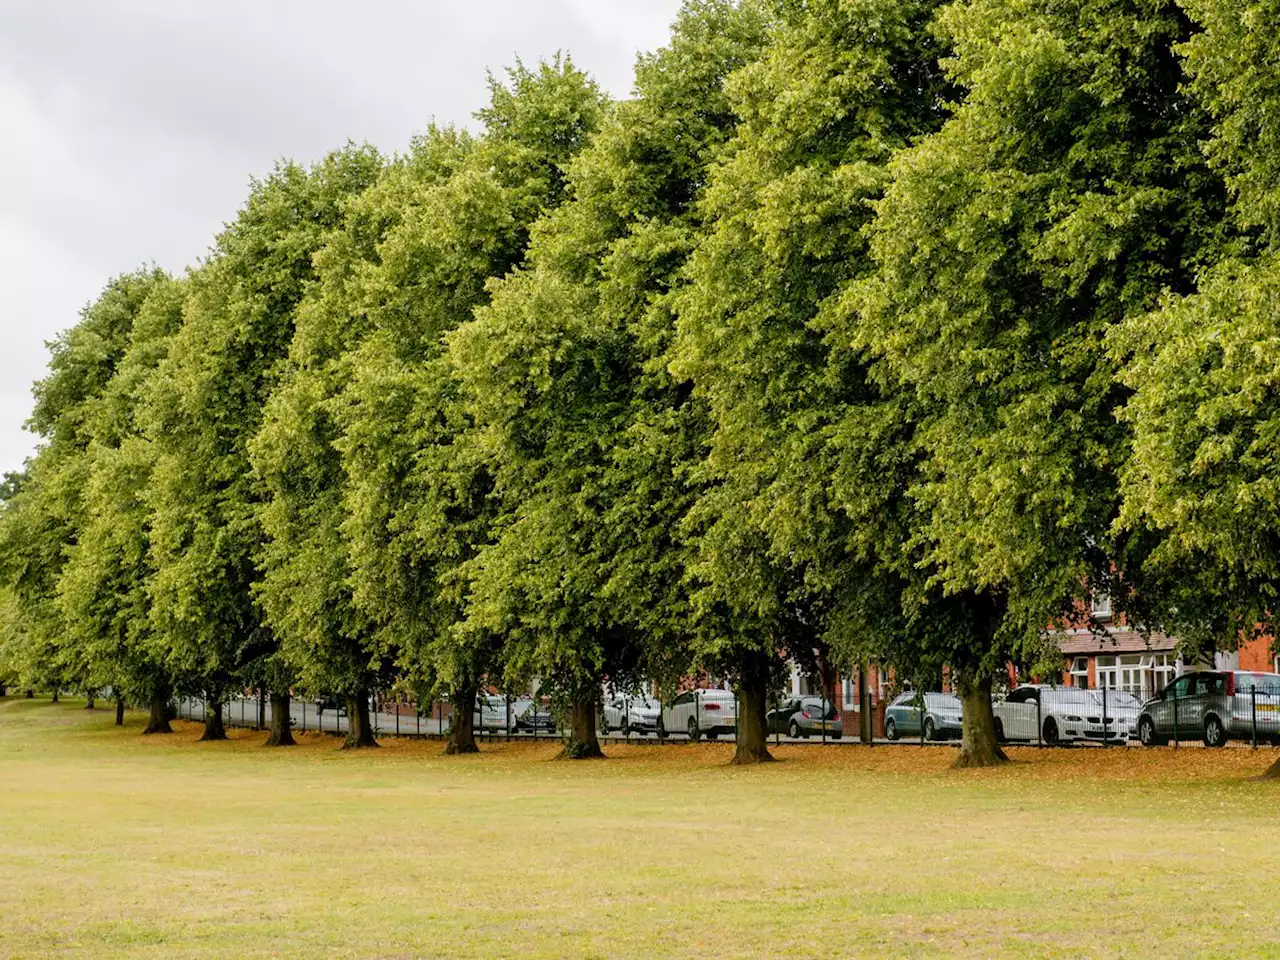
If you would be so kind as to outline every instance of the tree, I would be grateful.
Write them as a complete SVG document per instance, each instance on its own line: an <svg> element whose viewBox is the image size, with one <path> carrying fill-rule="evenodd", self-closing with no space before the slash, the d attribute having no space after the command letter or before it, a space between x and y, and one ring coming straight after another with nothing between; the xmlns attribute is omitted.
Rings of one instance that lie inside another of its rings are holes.
<svg viewBox="0 0 1280 960"><path fill-rule="evenodd" d="M410 154L385 167L366 191L349 199L340 222L325 236L314 257L316 278L297 308L287 361L264 413L264 423L250 447L253 465L267 492L258 513L266 536L259 559L264 575L255 590L280 641L282 655L304 689L347 696L350 748L375 745L367 720L368 693L396 656L396 642L357 601L351 538L343 528L349 519L347 480L338 443L343 434L341 398L356 371L349 352L375 327L377 303L384 289L375 273L379 249L397 223L414 218L415 195L448 176L470 147L470 137L450 130L434 130L415 142Z"/></svg>
<svg viewBox="0 0 1280 960"><path fill-rule="evenodd" d="M733 121L721 89L726 75L756 54L763 40L765 18L754 4L688 3L676 21L670 46L638 61L634 98L617 104L590 146L568 168L568 199L535 226L526 264L492 286L492 302L450 337L452 356L504 509L491 539L465 566L467 630L502 635L505 674L520 681L536 674L569 708L569 733L562 757L600 757L595 718L603 679L620 686L687 666L692 614L685 584L686 564L678 529L698 490L688 474L701 455L702 409L667 371L664 357L673 329L669 295L691 245L692 205L711 156Z"/></svg>
<svg viewBox="0 0 1280 960"><path fill-rule="evenodd" d="M917 468L909 492L917 516L907 544L930 581L976 627L971 641L950 652L966 715L961 764L997 761L989 699L991 676L1009 660L1042 643L1047 624L1072 616L1082 590L1115 588L1110 530L1119 508L1118 472L1129 438L1114 416L1125 395L1104 339L1126 316L1152 308L1163 289L1185 290L1216 249L1223 185L1205 166L1199 144L1206 132L1204 114L1186 94L1175 49L1193 30L1177 4L1155 0L1056 0L1034 7L1012 0L976 0L948 6L939 22L955 51L947 70L965 96L939 131L897 156L870 234L876 272L858 286L835 330L867 353L881 388L910 398Z"/></svg>
<svg viewBox="0 0 1280 960"><path fill-rule="evenodd" d="M672 360L709 406L714 425L706 469L707 485L693 513L706 601L740 622L728 653L746 687L740 728L764 756L764 686L786 655L818 672L834 647L845 660L884 650L883 637L912 634L895 611L904 588L899 572L901 470L898 446L907 439L899 412L867 379L864 361L833 323L849 287L870 270L865 227L887 180L889 159L915 137L939 127L946 85L938 64L940 46L927 27L939 4L924 2L816 3L785 8L765 55L733 77L729 92L739 122L710 177L700 208L706 222L679 301L679 344Z"/></svg>
<svg viewBox="0 0 1280 960"><path fill-rule="evenodd" d="M362 192L376 177L383 163L372 148L351 146L330 155L310 170L283 162L268 179L255 183L247 205L221 235L211 256L190 275L183 322L153 380L145 432L158 451L146 498L152 510L153 617L172 670L207 698L205 739L225 739L220 707L245 666L262 658L275 642L254 595L263 536L258 509L264 494L250 467L248 444L261 425L264 407L290 345L295 310L315 276L312 258L329 232L340 224L347 199ZM356 696L351 727L365 737L360 720L367 717L367 697Z"/></svg>
<svg viewBox="0 0 1280 960"><path fill-rule="evenodd" d="M128 349L135 317L160 275L152 269L115 277L95 302L83 309L80 321L50 344L49 374L34 387L35 405L29 425L43 439L20 484L9 483L0 526L0 574L12 593L15 615L21 621L17 671L27 689L40 686L56 690L90 687L94 666L58 606L58 587L70 552L82 537L84 497L90 470L90 448L109 384Z"/></svg>
<svg viewBox="0 0 1280 960"><path fill-rule="evenodd" d="M1185 6L1200 28L1184 46L1190 92L1213 117L1207 153L1230 187L1232 205L1219 226L1233 241L1219 261L1204 273L1194 291L1174 287L1155 310L1133 315L1110 339L1124 382L1133 392L1120 415L1133 432L1133 448L1122 472L1123 511L1116 526L1130 547L1126 573L1146 625L1176 634L1182 646L1196 653L1233 648L1245 639L1276 636L1276 597L1280 586L1280 516L1276 508L1276 434L1280 411L1275 375L1280 337L1280 191L1280 162L1275 151L1276 124L1280 119L1280 80L1274 68L1280 17L1272 4L1196 0ZM1280 778L1280 762L1265 775Z"/></svg>
<svg viewBox="0 0 1280 960"><path fill-rule="evenodd" d="M150 717L144 733L170 732L168 709L173 681L154 640L150 596L153 575L148 530L151 515L144 498L154 463L154 446L141 434L140 417L150 378L167 353L169 341L181 323L185 286L156 270L143 275L145 285L131 324L128 348L102 392L102 399L87 427L91 437L82 516L57 587L57 600L69 644L74 645L88 665L91 688L113 687L117 704L117 724L123 723L123 705L127 697L150 705Z"/></svg>
<svg viewBox="0 0 1280 960"><path fill-rule="evenodd" d="M332 403L345 470L345 533L351 537L355 600L405 674L421 689L448 689L454 710L448 753L475 752L471 710L482 677L494 678L511 638L501 627L458 630L469 587L456 573L489 540L502 504L485 453L488 444L461 401L458 380L445 352L445 338L489 298L486 286L522 260L532 224L564 196L564 168L597 128L605 105L600 89L565 58L531 68L518 64L503 83L490 78L491 104L476 115L485 127L476 141L457 139L447 163L423 162L445 143L425 140L383 199L386 228L368 263L358 266L361 314L371 331L338 361L345 386Z"/></svg>

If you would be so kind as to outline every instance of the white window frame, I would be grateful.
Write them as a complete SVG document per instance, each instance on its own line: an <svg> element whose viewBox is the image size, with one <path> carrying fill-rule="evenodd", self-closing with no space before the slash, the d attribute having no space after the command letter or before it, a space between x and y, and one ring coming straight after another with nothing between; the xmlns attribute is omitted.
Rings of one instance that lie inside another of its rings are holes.
<svg viewBox="0 0 1280 960"><path fill-rule="evenodd" d="M1094 592L1091 598L1091 613L1095 618L1104 619L1110 619L1112 616L1112 599L1109 593L1101 592Z"/></svg>

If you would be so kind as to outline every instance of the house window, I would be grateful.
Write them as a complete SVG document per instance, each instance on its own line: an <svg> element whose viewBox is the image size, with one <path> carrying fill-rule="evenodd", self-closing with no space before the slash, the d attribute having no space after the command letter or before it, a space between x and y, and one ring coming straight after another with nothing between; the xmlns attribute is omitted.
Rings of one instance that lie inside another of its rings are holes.
<svg viewBox="0 0 1280 960"><path fill-rule="evenodd" d="M1144 665L1144 657L1141 653L1115 656L1099 656L1096 660L1097 685L1101 688L1118 689L1140 697L1145 694L1143 681Z"/></svg>
<svg viewBox="0 0 1280 960"><path fill-rule="evenodd" d="M1112 601L1109 594L1099 592L1093 594L1091 602L1091 612L1094 617L1101 619L1110 619L1112 616Z"/></svg>
<svg viewBox="0 0 1280 960"><path fill-rule="evenodd" d="M1083 689L1087 689L1089 685L1088 674L1088 658L1084 657L1078 657L1074 659L1070 672L1073 685Z"/></svg>

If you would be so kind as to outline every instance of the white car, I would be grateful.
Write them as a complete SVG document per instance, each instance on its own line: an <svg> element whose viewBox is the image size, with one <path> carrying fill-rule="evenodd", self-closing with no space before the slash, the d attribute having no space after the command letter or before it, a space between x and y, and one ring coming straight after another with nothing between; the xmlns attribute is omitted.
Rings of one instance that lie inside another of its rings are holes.
<svg viewBox="0 0 1280 960"><path fill-rule="evenodd" d="M661 708L659 703L644 693L629 695L616 695L606 699L601 712L601 724L603 732L607 734L616 730L627 736L633 733L649 733L656 732Z"/></svg>
<svg viewBox="0 0 1280 960"><path fill-rule="evenodd" d="M679 732L687 735L690 740L696 740L705 735L710 740L722 734L734 734L736 725L736 700L731 691L695 689L681 693L661 709L658 733L660 737Z"/></svg>
<svg viewBox="0 0 1280 960"><path fill-rule="evenodd" d="M1104 718L1100 691L1071 687L1036 684L1018 686L1005 698L993 704L997 739L1004 741L1039 741L1051 745L1075 741L1124 741L1128 739L1135 718L1119 700L1120 695L1113 691L1107 691L1109 708L1113 697L1117 700L1114 716L1109 709Z"/></svg>

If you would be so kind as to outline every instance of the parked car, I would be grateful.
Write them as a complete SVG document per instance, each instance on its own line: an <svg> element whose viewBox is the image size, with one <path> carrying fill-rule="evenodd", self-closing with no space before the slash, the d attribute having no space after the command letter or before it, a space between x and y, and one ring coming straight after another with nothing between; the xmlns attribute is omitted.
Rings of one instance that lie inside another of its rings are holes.
<svg viewBox="0 0 1280 960"><path fill-rule="evenodd" d="M1274 741L1280 738L1280 674L1248 671L1196 671L1176 678L1154 697L1143 704L1137 726L1138 740L1146 746L1164 743L1175 734L1180 739L1202 739L1207 747L1222 747L1230 739L1252 739L1256 717L1257 738Z"/></svg>
<svg viewBox="0 0 1280 960"><path fill-rule="evenodd" d="M347 703L345 698L336 696L329 695L318 698L316 702L317 714L322 716L325 710L330 710L335 712L340 716L347 716Z"/></svg>
<svg viewBox="0 0 1280 960"><path fill-rule="evenodd" d="M540 735L553 735L557 732L554 716L548 707L533 699L522 698L522 708L517 716L513 705L514 731L518 733Z"/></svg>
<svg viewBox="0 0 1280 960"><path fill-rule="evenodd" d="M905 736L922 736L927 740L943 740L960 738L962 731L960 699L950 693L907 691L899 695L886 707L884 725L885 735L888 740L896 740Z"/></svg>
<svg viewBox="0 0 1280 960"><path fill-rule="evenodd" d="M1142 701L1129 692L1111 689L1095 689L1090 692L1108 718L1116 721L1115 738L1127 740L1136 737L1139 717L1142 707Z"/></svg>
<svg viewBox="0 0 1280 960"><path fill-rule="evenodd" d="M736 721L736 706L734 694L729 691L713 689L697 689L681 693L662 709L659 716L658 736L665 737L670 733L683 732L693 741L704 735L710 740L715 739L719 734L734 734Z"/></svg>
<svg viewBox="0 0 1280 960"><path fill-rule="evenodd" d="M1075 687L1040 684L1018 686L1003 699L993 704L997 739L1003 741L1017 740L1032 741L1039 739L1050 745L1076 741L1125 741L1128 737L1131 723L1120 716L1103 716L1099 691Z"/></svg>
<svg viewBox="0 0 1280 960"><path fill-rule="evenodd" d="M656 732L661 706L657 701L645 694L616 695L605 700L601 712L601 727L605 735L616 730L627 736L633 733L645 733Z"/></svg>
<svg viewBox="0 0 1280 960"><path fill-rule="evenodd" d="M501 695L479 694L477 698L476 706L473 712L473 726L477 732L500 733L515 729L516 709L513 701L509 711L507 698Z"/></svg>
<svg viewBox="0 0 1280 960"><path fill-rule="evenodd" d="M841 739L844 729L843 720L832 702L820 696L794 696L785 699L774 709L766 714L767 729L771 733L784 733L793 738L807 738L812 735L819 736L826 735L834 739Z"/></svg>

